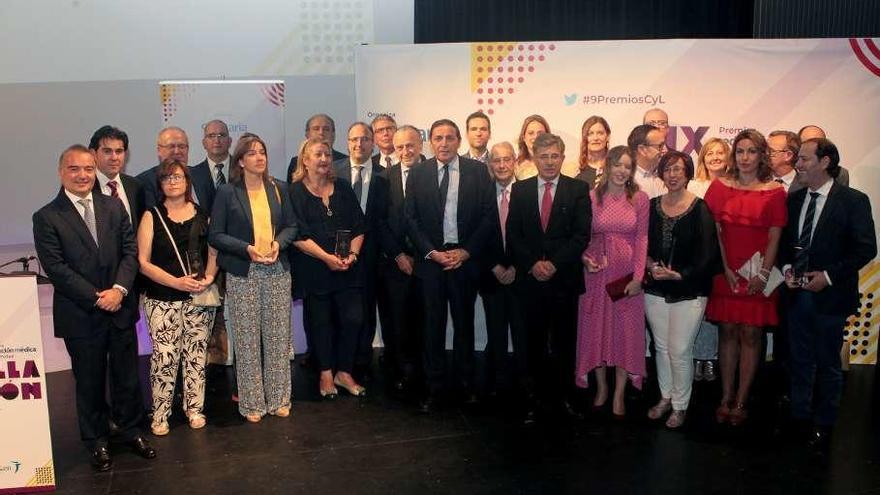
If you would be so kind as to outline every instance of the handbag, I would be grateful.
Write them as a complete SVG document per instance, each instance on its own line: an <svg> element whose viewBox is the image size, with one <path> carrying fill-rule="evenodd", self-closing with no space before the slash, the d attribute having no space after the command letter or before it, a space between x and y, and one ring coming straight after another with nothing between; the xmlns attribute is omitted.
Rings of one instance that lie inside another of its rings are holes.
<svg viewBox="0 0 880 495"><path fill-rule="evenodd" d="M628 284L633 280L634 273L630 273L612 281L606 284L605 288L612 302L617 301L627 296L625 289Z"/></svg>
<svg viewBox="0 0 880 495"><path fill-rule="evenodd" d="M221 304L221 297L216 283L212 283L200 293L191 294L191 301L193 305L203 307L219 307ZM154 206L153 209L162 224L165 231L174 250L184 274L190 273L183 261L173 237L164 219L159 211L158 207Z"/></svg>

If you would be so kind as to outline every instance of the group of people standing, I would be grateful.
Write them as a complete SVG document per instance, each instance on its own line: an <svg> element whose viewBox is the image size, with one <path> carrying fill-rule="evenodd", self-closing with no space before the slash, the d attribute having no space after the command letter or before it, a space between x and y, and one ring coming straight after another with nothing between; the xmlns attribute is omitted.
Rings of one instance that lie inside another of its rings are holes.
<svg viewBox="0 0 880 495"><path fill-rule="evenodd" d="M153 343L150 372L153 402L152 433L166 435L178 369L183 369L183 405L190 427L202 429L207 345L219 303L206 295L226 294L221 307L234 342L239 411L248 422L291 415L291 299L302 298L310 359L319 372L319 396L331 400L342 389L357 397L368 392L359 381L370 367L378 316L385 348L383 359L395 391L418 394L420 411L428 414L452 400L478 403L474 372L475 301L479 293L486 313L488 393L514 390L527 424L548 416L581 414L578 389L596 385L591 407L626 415L625 386L643 387L648 339L652 340L661 400L646 413L676 429L684 423L695 375L710 376L718 352L723 393L715 418L735 426L747 420L749 391L760 357L762 329L769 326L786 326L793 417L812 425L812 439L826 441L840 399L840 346L845 318L858 308L858 270L877 254L868 197L841 183L838 151L830 140L775 131L768 140L755 130L743 130L731 143L715 138L702 145L696 166L689 155L667 148L668 116L652 108L623 145L610 147L610 124L598 115L585 120L577 163L566 162L565 144L540 114L526 117L517 143L499 142L490 147L490 118L479 111L466 117L467 152L460 155L463 134L453 120L438 119L426 133L433 157L425 160L421 131L385 115L348 127L348 156L333 149L336 127L329 115L317 114L307 121L305 137L283 181L269 176L267 146L256 134L244 134L233 148L226 124L216 120L204 124L205 161L188 167L189 139L179 127L162 129L157 144L159 164L135 178L123 174L129 137L110 125L95 131L89 146L71 145L58 160L62 189L56 199L34 215L35 246L55 290L56 335L64 338L74 367L81 434L99 471L112 466L108 440L111 421L143 458L157 454L137 429L142 417L136 367L137 296L140 291ZM447 373L446 334L448 314L454 328L452 373ZM103 397L109 355L112 409ZM513 370L508 365L508 334L513 342Z"/></svg>

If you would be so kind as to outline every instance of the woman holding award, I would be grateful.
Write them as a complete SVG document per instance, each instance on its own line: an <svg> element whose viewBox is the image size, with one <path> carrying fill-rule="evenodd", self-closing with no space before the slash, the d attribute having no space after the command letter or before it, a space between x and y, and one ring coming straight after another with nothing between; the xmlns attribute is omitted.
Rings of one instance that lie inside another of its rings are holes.
<svg viewBox="0 0 880 495"><path fill-rule="evenodd" d="M669 151L659 161L657 173L662 179L668 192L651 200L648 242L648 276L645 288L645 302L646 314L654 338L657 374L662 399L648 411L648 418L658 420L669 414L666 424L667 428L676 429L683 425L691 394L694 371L693 353L694 341L701 324L713 277L720 266L714 219L703 201L688 189L688 183L694 176L694 165L689 155L676 151Z"/></svg>
<svg viewBox="0 0 880 495"><path fill-rule="evenodd" d="M644 299L641 286L646 264L649 196L640 191L633 178L634 162L631 151L625 146L617 146L608 151L604 170L595 189L590 192L592 204L592 235L587 249L582 256L585 272L586 292L580 297L579 307L576 368L576 385L586 388L588 372L595 370L597 388L593 403L594 409L603 408L608 398L608 386L606 380L606 366L614 367L616 380L612 403L614 416L621 418L625 415L624 393L628 379L639 389L645 374L645 326Z"/></svg>
<svg viewBox="0 0 880 495"><path fill-rule="evenodd" d="M361 301L364 282L364 273L357 261L363 242L366 224L356 196L348 183L335 177L330 146L324 141L311 138L303 143L300 149L298 163L290 188L290 199L299 229L295 244L299 251L294 253L293 260L296 275L295 290L303 299L313 346L312 354L315 358L320 371L319 390L321 397L329 399L337 397L337 385L355 396L364 396L367 390L357 383L351 375L364 316Z"/></svg>
<svg viewBox="0 0 880 495"><path fill-rule="evenodd" d="M236 368L239 394L239 411L250 422L257 423L266 413L286 418L290 413L291 384L290 357L291 343L290 315L291 305L290 288L291 278L287 250L297 231L285 185L268 176L268 158L265 144L258 136L248 135L238 141L230 163L230 182L218 188L213 207L208 240L218 251L218 262L227 273L226 315L235 333Z"/></svg>
<svg viewBox="0 0 880 495"><path fill-rule="evenodd" d="M769 163L767 142L760 133L751 128L738 133L733 142L733 161L735 166L730 175L713 181L706 192L704 199L716 222L723 264L723 273L715 276L706 311L706 319L719 322L720 332L720 363L722 382L722 394L721 403L716 410L716 420L720 423L728 422L734 426L741 424L749 416L746 408L751 385L759 366L763 326L778 325L776 290L764 292L777 256L781 231L787 220L786 197L783 186L773 181ZM743 270L755 254L760 253L761 265L751 270ZM738 385L734 391L738 369Z"/></svg>

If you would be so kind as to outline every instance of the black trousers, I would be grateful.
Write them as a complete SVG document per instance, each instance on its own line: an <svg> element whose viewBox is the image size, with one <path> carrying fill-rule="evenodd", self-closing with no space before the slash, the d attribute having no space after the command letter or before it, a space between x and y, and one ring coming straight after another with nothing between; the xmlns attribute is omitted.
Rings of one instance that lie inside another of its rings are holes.
<svg viewBox="0 0 880 495"><path fill-rule="evenodd" d="M309 319L308 326L313 346L312 355L315 358L320 371L331 370L349 372L353 369L358 340L363 324L362 288L346 288L322 295L310 294L304 297L304 313Z"/></svg>
<svg viewBox="0 0 880 495"><path fill-rule="evenodd" d="M424 310L423 351L424 367L429 393L435 394L443 391L446 374L446 357L445 350L447 319L447 310L451 315L454 329L453 346L453 367L457 385L465 390L471 390L473 386L474 348L474 320L477 291L477 281L468 276L464 266L456 270L444 271L420 278L422 301Z"/></svg>
<svg viewBox="0 0 880 495"><path fill-rule="evenodd" d="M504 286L499 284L493 287L479 291L484 307L487 335L487 344L485 350L487 373L487 385L490 390L511 387L513 381L509 375L508 356L509 342L513 342L517 383L523 387L523 381L528 375L525 345L525 326L520 309L520 304L512 285Z"/></svg>
<svg viewBox="0 0 880 495"><path fill-rule="evenodd" d="M570 400L574 392L574 372L575 360L578 295L554 290L549 284L537 282L533 283L526 282L523 287L518 288L518 299L525 313L526 328L526 355L528 376L525 381L527 393L534 394L547 401Z"/></svg>
<svg viewBox="0 0 880 495"><path fill-rule="evenodd" d="M356 364L359 366L368 366L372 363L373 343L376 334L377 320L377 302L379 293L381 289L382 280L378 273L380 262L375 259L365 259L364 261L367 265L365 268L366 282L362 292L363 310L363 326L360 334L358 338L356 358Z"/></svg>
<svg viewBox="0 0 880 495"><path fill-rule="evenodd" d="M86 337L68 337L63 340L70 356L75 379L77 416L82 440L90 450L108 444L110 418L117 425L123 439L130 440L141 434L139 426L144 416L144 407L138 377L137 337L134 327L120 329L107 322L92 329L92 334ZM111 407L106 403L108 370Z"/></svg>
<svg viewBox="0 0 880 495"><path fill-rule="evenodd" d="M384 353L385 367L398 377L412 377L420 366L420 356L422 328L422 302L417 278L400 271L395 262L390 261L384 269L381 277L383 281L379 295L379 313L382 326L382 336L385 349Z"/></svg>

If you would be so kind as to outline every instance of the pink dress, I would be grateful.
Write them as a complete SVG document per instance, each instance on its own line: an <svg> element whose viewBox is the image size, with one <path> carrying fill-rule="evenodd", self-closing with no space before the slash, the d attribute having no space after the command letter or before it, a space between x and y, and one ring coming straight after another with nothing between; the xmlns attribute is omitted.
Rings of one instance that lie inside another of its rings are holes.
<svg viewBox="0 0 880 495"><path fill-rule="evenodd" d="M612 302L607 293L605 285L632 272L635 280L642 280L646 265L649 212L649 197L639 190L632 198L632 204L623 193L617 196L606 194L601 205L597 203L595 190L590 192L592 207L592 236L586 253L598 261L605 255L608 262L607 268L596 273L590 273L584 268L586 291L579 300L576 369L575 382L580 387L587 388L587 374L598 366L614 366L626 369L634 386L640 389L645 373L645 321L644 298L642 293Z"/></svg>

